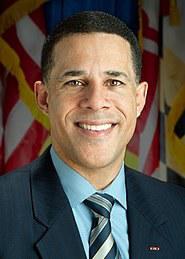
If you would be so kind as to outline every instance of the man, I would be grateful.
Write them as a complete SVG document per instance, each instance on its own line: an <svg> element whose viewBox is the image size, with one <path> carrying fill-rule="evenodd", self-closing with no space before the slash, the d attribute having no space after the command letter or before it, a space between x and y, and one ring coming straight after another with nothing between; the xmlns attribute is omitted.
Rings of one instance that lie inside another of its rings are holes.
<svg viewBox="0 0 185 259"><path fill-rule="evenodd" d="M144 106L148 87L146 82L140 82L141 58L136 38L123 22L108 14L100 12L83 12L69 18L58 26L45 42L42 53L42 72L43 80L35 82L35 94L38 105L43 112L48 115L50 121L52 146L48 148L42 156L32 163L0 178L0 184L0 258L7 259L41 258L46 259L83 259L88 258L101 259L105 258L140 259L156 258L165 259L185 259L185 192L183 188L166 184L133 171L123 165L126 147L133 134L137 120Z"/></svg>

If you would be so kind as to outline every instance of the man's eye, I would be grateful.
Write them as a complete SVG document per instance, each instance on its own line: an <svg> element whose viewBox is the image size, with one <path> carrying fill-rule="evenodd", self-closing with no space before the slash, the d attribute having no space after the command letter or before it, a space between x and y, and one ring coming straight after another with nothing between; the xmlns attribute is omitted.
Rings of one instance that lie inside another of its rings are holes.
<svg viewBox="0 0 185 259"><path fill-rule="evenodd" d="M84 83L78 80L71 80L69 81L64 84L75 87L78 86L82 86L83 84Z"/></svg>
<svg viewBox="0 0 185 259"><path fill-rule="evenodd" d="M114 79L110 79L112 80L108 80L107 83L108 86L120 86L125 84L122 82L122 81Z"/></svg>

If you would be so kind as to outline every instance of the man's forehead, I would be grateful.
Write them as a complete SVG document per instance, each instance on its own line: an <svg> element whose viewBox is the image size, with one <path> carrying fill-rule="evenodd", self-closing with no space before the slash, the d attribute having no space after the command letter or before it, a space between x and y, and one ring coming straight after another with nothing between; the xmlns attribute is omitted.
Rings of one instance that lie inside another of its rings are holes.
<svg viewBox="0 0 185 259"><path fill-rule="evenodd" d="M79 59L84 57L87 58L96 57L102 58L107 60L111 58L112 59L119 60L121 62L127 59L127 62L131 60L131 55L132 57L130 45L125 39L118 35L100 32L96 32L94 33L77 33L71 34L62 38L58 41L54 47L52 57L53 61L62 62L66 57L74 61L74 59Z"/></svg>
<svg viewBox="0 0 185 259"><path fill-rule="evenodd" d="M55 67L56 68L60 65L60 69L64 70L86 70L87 66L90 67L92 63L95 68L95 66L101 65L101 72L109 71L110 76L110 71L114 71L114 76L117 76L116 73L122 76L128 77L125 75L129 73L121 74L125 71L125 67L130 67L132 70L132 62L130 46L128 42L119 36L114 34L104 33L99 32L97 33L76 33L68 35L63 38L57 43L55 47L53 59ZM73 76L75 72L73 71ZM94 59L94 65L93 63Z"/></svg>
<svg viewBox="0 0 185 259"><path fill-rule="evenodd" d="M64 44L69 43L67 44L72 43L74 44L84 39L89 39L90 41L94 39L92 38L98 38L102 40L103 42L103 40L107 41L108 40L113 42L111 43L115 43L119 42L124 45L127 45L130 49L130 43L124 38L117 34L102 32L94 32L84 33L80 33L76 32L78 33L71 33L61 37L57 42L54 47L54 49L55 49L63 45Z"/></svg>

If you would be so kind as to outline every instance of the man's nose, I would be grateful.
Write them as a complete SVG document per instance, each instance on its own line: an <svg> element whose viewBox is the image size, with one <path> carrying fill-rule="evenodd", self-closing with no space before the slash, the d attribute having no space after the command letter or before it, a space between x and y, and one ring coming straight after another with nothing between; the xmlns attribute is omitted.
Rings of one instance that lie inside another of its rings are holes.
<svg viewBox="0 0 185 259"><path fill-rule="evenodd" d="M106 87L100 84L94 84L86 87L85 91L84 89L84 93L83 97L80 102L80 107L83 108L91 109L96 111L96 110L108 108L111 106L111 103L108 97L108 89L106 89Z"/></svg>

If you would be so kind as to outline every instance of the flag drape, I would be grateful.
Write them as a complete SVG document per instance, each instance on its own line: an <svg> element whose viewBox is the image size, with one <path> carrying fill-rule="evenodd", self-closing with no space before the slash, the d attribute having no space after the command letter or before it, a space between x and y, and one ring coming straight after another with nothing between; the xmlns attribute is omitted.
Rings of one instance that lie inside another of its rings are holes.
<svg viewBox="0 0 185 259"><path fill-rule="evenodd" d="M167 175L167 180L171 182L180 184L185 186L185 52L184 48L185 38L185 2L182 0L170 1L165 10L166 15L163 20L163 58L161 61L161 93L162 100L161 107L161 111L163 118L165 138L165 155L163 161Z"/></svg>
<svg viewBox="0 0 185 259"><path fill-rule="evenodd" d="M159 151L159 97L159 53L159 22L160 4L159 0L152 0L150 1L142 1L142 5L140 5L140 39L142 50L142 61L143 65L142 72L142 81L147 81L149 86L148 87L148 92L146 104L145 108L138 121L135 133L130 144L129 143L128 151L135 155L135 159L129 159L130 166L140 170L142 172L144 172L149 175L153 174L157 169L159 165L160 156ZM135 161L135 164L132 162Z"/></svg>
<svg viewBox="0 0 185 259"><path fill-rule="evenodd" d="M37 108L34 100L33 85L34 81L40 80L40 58L42 46L46 34L50 32L59 21L77 12L85 10L95 10L104 11L116 16L127 23L139 38L142 49L143 68L142 73L142 80L148 81L149 85L147 101L145 109L138 121L135 133L128 147L126 158L126 163L130 166L148 174L161 179L183 183L185 174L185 161L184 157L185 149L185 58L184 50L185 33L185 4L183 0L172 1L152 0L148 1L122 0L92 0L54 0L46 2L42 0L21 1L9 0L0 7L1 14L0 19L0 173L22 166L38 156L49 143L49 125L48 121Z"/></svg>
<svg viewBox="0 0 185 259"><path fill-rule="evenodd" d="M11 1L3 9L0 16L1 24L0 51L1 73L1 109L2 113L1 126L1 173L12 170L29 162L38 156L44 142L47 138L48 134L48 125L47 120L37 109L35 103L33 89L33 84L35 80L39 79L40 75L40 52L45 36L44 20L41 5L45 1L31 1L27 4L23 1Z"/></svg>

